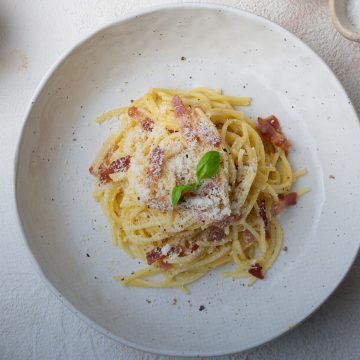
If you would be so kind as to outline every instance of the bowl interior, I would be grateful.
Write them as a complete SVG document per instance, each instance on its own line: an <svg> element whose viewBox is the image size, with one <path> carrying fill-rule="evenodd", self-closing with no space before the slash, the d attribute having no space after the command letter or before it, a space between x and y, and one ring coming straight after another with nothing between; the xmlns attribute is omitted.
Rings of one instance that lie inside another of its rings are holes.
<svg viewBox="0 0 360 360"><path fill-rule="evenodd" d="M358 247L356 227L341 209L355 210L353 186L347 179L359 179L359 165L348 155L359 153L359 130L355 114L342 88L327 67L302 43L284 30L265 20L246 13L225 8L187 5L154 10L124 20L99 31L74 49L54 70L42 86L27 117L18 151L16 194L19 214L29 248L46 280L73 310L101 331L116 339L144 350L175 355L212 355L240 351L270 340L305 318L331 293L349 267ZM95 117L104 111L126 104L145 93L150 86L187 89L198 86L221 88L228 94L252 96L254 103L243 111L254 117L276 114L293 145L291 160L295 168L306 167L309 175L299 181L298 187L309 185L313 191L300 199L298 206L288 210L281 218L288 252L283 252L265 279L248 288L242 280L224 280L221 275L223 269L212 273L190 286L190 296L171 289L145 289L123 288L112 280L112 275L127 274L141 266L112 245L110 229L100 207L92 198L93 183L87 169L107 135L117 127L117 121L111 121L100 126L95 123ZM198 311L202 304L206 310Z"/></svg>

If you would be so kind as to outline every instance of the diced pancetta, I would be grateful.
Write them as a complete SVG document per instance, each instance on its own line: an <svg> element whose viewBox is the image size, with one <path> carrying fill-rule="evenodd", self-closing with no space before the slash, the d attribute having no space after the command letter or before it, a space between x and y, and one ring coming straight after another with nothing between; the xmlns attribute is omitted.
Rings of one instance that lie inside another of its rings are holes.
<svg viewBox="0 0 360 360"><path fill-rule="evenodd" d="M280 125L278 119L273 115L263 119L259 117L258 122L257 129L261 136L265 139L271 143L276 147L282 149L287 153L289 149L290 144L286 138L281 131Z"/></svg>
<svg viewBox="0 0 360 360"><path fill-rule="evenodd" d="M251 267L248 271L250 274L259 279L264 279L264 276L262 272L262 266L261 266L257 263L251 266Z"/></svg>
<svg viewBox="0 0 360 360"><path fill-rule="evenodd" d="M128 109L128 115L133 118L140 121L143 129L146 131L152 131L154 126L154 121L149 117L138 109L138 108L133 106Z"/></svg>
<svg viewBox="0 0 360 360"><path fill-rule="evenodd" d="M163 254L160 247L157 247L147 252L146 255L147 262L150 266L151 265L155 262L161 259L165 258L165 254L164 256Z"/></svg>
<svg viewBox="0 0 360 360"><path fill-rule="evenodd" d="M149 166L147 174L148 176L146 180L146 182L150 185L154 184L161 176L163 163L164 163L164 150L158 146L157 146L151 151L149 159Z"/></svg>
<svg viewBox="0 0 360 360"><path fill-rule="evenodd" d="M178 121L180 126L180 130L188 145L193 146L196 144L196 134L193 127L192 122L189 116L188 112L179 96L175 95L172 99L171 103L174 110L175 116Z"/></svg>
<svg viewBox="0 0 360 360"><path fill-rule="evenodd" d="M287 194L279 194L278 197L279 201L276 205L274 209L275 215L276 215L282 212L287 206L291 206L296 205L297 201L297 196L298 196L296 192L291 192Z"/></svg>

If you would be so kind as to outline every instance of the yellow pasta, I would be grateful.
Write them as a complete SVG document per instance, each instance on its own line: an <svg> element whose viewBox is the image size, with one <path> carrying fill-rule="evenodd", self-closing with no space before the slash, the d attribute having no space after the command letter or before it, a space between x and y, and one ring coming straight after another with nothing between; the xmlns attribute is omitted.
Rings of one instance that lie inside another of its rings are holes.
<svg viewBox="0 0 360 360"><path fill-rule="evenodd" d="M274 262L282 248L283 235L275 215L282 206L295 204L296 200L291 188L296 179L306 173L303 169L294 173L287 158L286 147L279 146L264 134L260 135L258 125L251 119L246 117L239 107L250 105L250 98L223 95L221 91L199 88L187 91L154 88L127 107L112 110L100 116L96 121L101 122L114 117L119 119L119 131L106 141L89 170L96 176L95 200L100 202L113 228L113 242L130 256L144 261L148 266L129 275L118 275L113 278L125 286L150 287L174 287L186 291L186 286L203 276L213 269L229 263L233 265L233 269L223 275L227 277L247 277L250 284L263 277ZM219 171L215 175L197 183L197 188L183 193L178 203L174 205L172 197L174 187L196 183L196 168L201 158L208 152L218 152L220 157ZM273 132L283 141L282 133L275 124L268 121ZM288 198L292 203L286 204Z"/></svg>

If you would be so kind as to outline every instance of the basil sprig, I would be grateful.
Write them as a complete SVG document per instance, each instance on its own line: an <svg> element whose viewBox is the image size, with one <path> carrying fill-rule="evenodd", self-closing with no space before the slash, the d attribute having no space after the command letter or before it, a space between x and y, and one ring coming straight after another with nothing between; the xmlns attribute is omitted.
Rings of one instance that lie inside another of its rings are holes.
<svg viewBox="0 0 360 360"><path fill-rule="evenodd" d="M197 165L196 172L197 181L199 182L205 179L213 177L218 172L220 165L220 153L217 151L210 151L206 153L202 156L202 157Z"/></svg>
<svg viewBox="0 0 360 360"><path fill-rule="evenodd" d="M183 193L188 192L189 192L196 189L197 187L197 183L194 183L190 185L183 185L175 186L172 191L172 205L175 206L177 206L176 205L180 199Z"/></svg>
<svg viewBox="0 0 360 360"><path fill-rule="evenodd" d="M176 206L180 199L183 194L197 189L200 185L201 181L212 177L216 175L219 170L220 166L220 162L221 160L219 151L210 151L205 153L200 160L197 165L196 170L196 174L197 180L195 183L188 185L183 185L175 186L172 191L172 196L171 201L173 206Z"/></svg>

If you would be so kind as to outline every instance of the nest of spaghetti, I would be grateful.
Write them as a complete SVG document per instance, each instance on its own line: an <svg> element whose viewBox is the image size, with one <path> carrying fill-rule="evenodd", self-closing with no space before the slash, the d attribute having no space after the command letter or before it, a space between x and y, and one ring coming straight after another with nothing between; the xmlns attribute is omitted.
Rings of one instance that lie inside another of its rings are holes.
<svg viewBox="0 0 360 360"><path fill-rule="evenodd" d="M273 115L255 121L245 116L241 109L250 104L250 98L227 96L218 91L205 88L198 88L187 92L167 89L150 89L147 94L125 107L110 111L98 117L98 123L113 117L120 128L105 141L97 157L89 169L96 178L95 199L100 203L112 226L114 244L127 252L129 256L143 260L146 266L128 275L118 275L113 278L126 286L149 287L175 287L186 291L186 286L205 275L211 270L226 264L232 264L231 269L223 274L227 277L248 278L248 284L263 278L283 248L283 234L276 217L288 206L295 205L300 192L292 192L292 186L298 177L304 175L304 169L294 172L287 157L291 145L282 131L279 120Z"/></svg>

